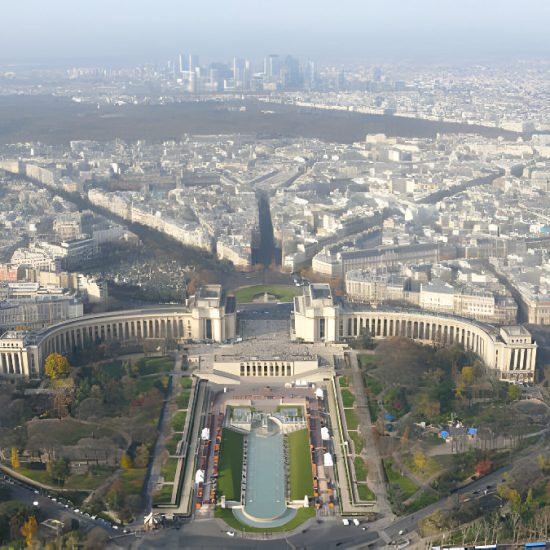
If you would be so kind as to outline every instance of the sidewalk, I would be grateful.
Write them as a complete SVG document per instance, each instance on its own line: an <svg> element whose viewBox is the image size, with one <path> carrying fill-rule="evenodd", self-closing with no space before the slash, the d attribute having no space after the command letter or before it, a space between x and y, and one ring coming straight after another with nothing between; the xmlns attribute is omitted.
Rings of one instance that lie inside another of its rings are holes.
<svg viewBox="0 0 550 550"><path fill-rule="evenodd" d="M368 466L368 476L367 480L370 487L377 497L377 508L380 513L391 518L394 517L387 496L385 477L383 469L382 462L375 439L372 432L372 423L361 372L358 363L356 352L351 352L349 356L350 358L352 382L356 400L355 408L360 421L360 432L365 440L365 447L362 453L366 458Z"/></svg>

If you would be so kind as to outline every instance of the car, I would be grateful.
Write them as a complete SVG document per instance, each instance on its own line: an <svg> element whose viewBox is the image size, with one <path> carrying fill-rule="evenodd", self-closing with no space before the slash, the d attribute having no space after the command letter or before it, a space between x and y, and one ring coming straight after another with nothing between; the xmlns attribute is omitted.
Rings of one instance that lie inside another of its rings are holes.
<svg viewBox="0 0 550 550"><path fill-rule="evenodd" d="M33 506L39 506L39 502L36 500L32 502Z"/></svg>
<svg viewBox="0 0 550 550"><path fill-rule="evenodd" d="M348 519L344 518L343 517L342 522L344 526L348 526L350 525L350 521Z"/></svg>
<svg viewBox="0 0 550 550"><path fill-rule="evenodd" d="M53 497L51 497L51 499L53 502L57 502L57 498Z"/></svg>
<svg viewBox="0 0 550 550"><path fill-rule="evenodd" d="M38 490L34 490L34 494L39 494L39 491Z"/></svg>
<svg viewBox="0 0 550 550"><path fill-rule="evenodd" d="M80 510L81 509L75 508L73 511L76 513L81 513Z"/></svg>
<svg viewBox="0 0 550 550"><path fill-rule="evenodd" d="M227 531L226 534L231 537L234 537L235 536L235 532L233 531Z"/></svg>
<svg viewBox="0 0 550 550"><path fill-rule="evenodd" d="M404 534L404 530L399 530L398 535L400 535L400 536Z"/></svg>
<svg viewBox="0 0 550 550"><path fill-rule="evenodd" d="M114 530L118 530L119 528L119 526L114 524L112 526L113 531Z"/></svg>

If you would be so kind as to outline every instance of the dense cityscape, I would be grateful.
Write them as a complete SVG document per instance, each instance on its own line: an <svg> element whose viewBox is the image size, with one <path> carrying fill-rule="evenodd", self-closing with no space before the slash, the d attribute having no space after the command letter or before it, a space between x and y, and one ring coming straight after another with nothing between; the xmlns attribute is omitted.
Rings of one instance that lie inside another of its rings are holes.
<svg viewBox="0 0 550 550"><path fill-rule="evenodd" d="M365 61L287 52L282 41L278 53L231 54L213 56L188 43L188 53L166 52L154 61L24 62L0 58L0 546L8 548L81 549L126 548L388 548L392 549L547 548L550 534L550 67L545 56L527 55L453 62L365 57Z"/></svg>

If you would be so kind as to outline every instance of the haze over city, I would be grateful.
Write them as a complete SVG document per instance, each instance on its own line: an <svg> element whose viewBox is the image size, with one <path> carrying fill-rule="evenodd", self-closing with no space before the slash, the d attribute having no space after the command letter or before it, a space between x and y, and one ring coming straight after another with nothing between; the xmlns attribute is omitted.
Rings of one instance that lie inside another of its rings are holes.
<svg viewBox="0 0 550 550"><path fill-rule="evenodd" d="M525 56L545 57L550 53L547 26L550 15L550 5L542 0L527 0L520 3L513 0L466 0L458 2L447 0L386 1L382 2L346 0L336 3L325 0L282 0L277 2L248 0L213 0L198 2L132 0L77 2L67 0L14 2L9 0L2 5L3 19L7 22L0 37L0 58L3 62L48 64L81 61L119 64L128 61L157 61L185 48L198 52L210 60L225 59L233 55L259 57L275 50L325 61L353 62L372 60L460 61L493 58L502 59Z"/></svg>
<svg viewBox="0 0 550 550"><path fill-rule="evenodd" d="M3 2L0 41L0 547L54 550L179 548L513 550L550 547L550 76L549 3L542 0L390 0L383 2L348 0L71 1Z"/></svg>

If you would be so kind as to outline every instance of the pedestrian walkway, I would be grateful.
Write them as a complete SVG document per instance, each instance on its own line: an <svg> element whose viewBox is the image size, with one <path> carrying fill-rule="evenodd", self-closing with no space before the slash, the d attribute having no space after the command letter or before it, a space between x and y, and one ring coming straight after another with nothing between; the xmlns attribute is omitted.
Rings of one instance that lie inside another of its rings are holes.
<svg viewBox="0 0 550 550"><path fill-rule="evenodd" d="M385 476L381 459L376 442L372 432L372 422L362 378L362 374L358 364L357 355L354 351L349 354L350 361L352 382L355 393L356 400L355 404L356 410L360 423L360 431L365 440L365 448L363 452L366 456L368 467L368 484L375 494L377 499L377 508L379 512L390 517L394 517L387 495Z"/></svg>

